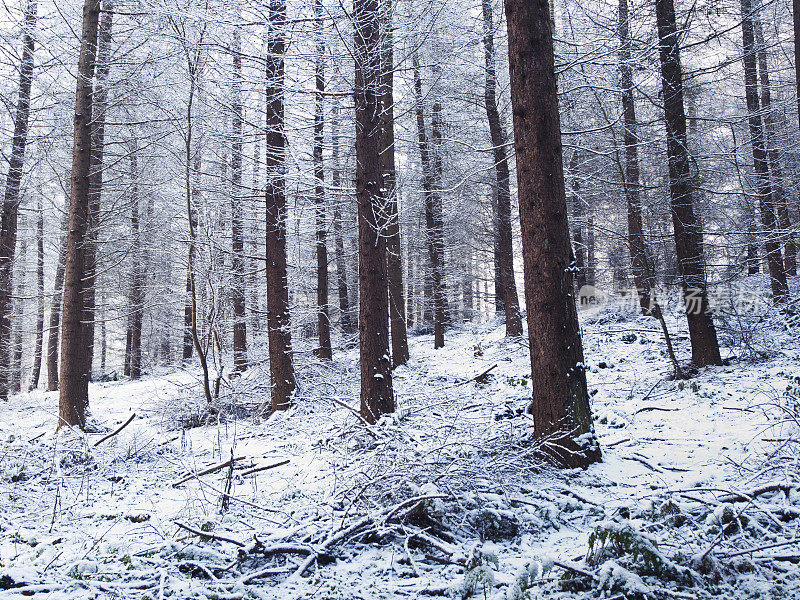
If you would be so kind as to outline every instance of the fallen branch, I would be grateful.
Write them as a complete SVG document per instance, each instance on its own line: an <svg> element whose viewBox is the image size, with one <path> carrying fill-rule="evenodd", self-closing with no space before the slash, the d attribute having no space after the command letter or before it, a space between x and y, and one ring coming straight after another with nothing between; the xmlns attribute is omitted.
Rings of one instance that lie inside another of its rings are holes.
<svg viewBox="0 0 800 600"><path fill-rule="evenodd" d="M172 484L172 487L177 487L182 484L198 477L216 472L227 467L231 466L232 462L238 462L243 460L247 457L237 457L239 458L230 459L224 462L207 468L199 472L190 474L176 482Z"/></svg>
<svg viewBox="0 0 800 600"><path fill-rule="evenodd" d="M782 491L787 494L794 490L798 489L798 485L793 485L782 483L774 483L748 491L739 493L732 493L717 499L719 502L726 503L751 501L758 496L778 491Z"/></svg>
<svg viewBox="0 0 800 600"><path fill-rule="evenodd" d="M752 548L736 552L723 554L719 556L726 558L731 558L753 553L768 549L787 546L800 543L800 539L793 540L770 544Z"/></svg>
<svg viewBox="0 0 800 600"><path fill-rule="evenodd" d="M237 540L194 529L180 522L174 522L178 527L202 538L217 541L227 542L235 545L241 548L245 548L245 544Z"/></svg>
<svg viewBox="0 0 800 600"><path fill-rule="evenodd" d="M111 433L110 433L102 438L94 444L94 448L98 446L105 441L117 435L118 434L133 421L136 416L136 413L133 413L121 426Z"/></svg>
<svg viewBox="0 0 800 600"><path fill-rule="evenodd" d="M263 471L271 469L285 465L291 461L288 459L269 465L253 468L241 473L241 476L246 476Z"/></svg>

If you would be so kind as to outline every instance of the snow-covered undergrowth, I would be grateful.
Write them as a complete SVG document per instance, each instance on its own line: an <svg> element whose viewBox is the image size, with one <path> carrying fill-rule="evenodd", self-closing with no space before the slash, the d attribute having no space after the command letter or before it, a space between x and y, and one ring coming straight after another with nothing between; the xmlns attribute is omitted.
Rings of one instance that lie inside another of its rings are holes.
<svg viewBox="0 0 800 600"><path fill-rule="evenodd" d="M57 395L39 392L17 395L0 410L0 595L4 598L411 598L437 595L504 600L547 598L723 598L800 598L800 506L799 457L800 346L790 311L728 318L726 366L703 370L688 381L674 381L656 321L608 309L583 316L588 381L605 462L584 471L558 471L536 461L531 418L523 412L532 387L526 341L505 338L499 322L452 329L445 349L434 351L429 335L411 338L411 363L394 371L399 411L371 428L356 417L358 386L357 351L340 352L330 365L298 352L298 395L292 410L263 418L269 372L261 365L221 387L222 420L192 427L203 420L195 372L165 373L136 382L97 383L91 388L92 418L109 433L137 413L130 425L98 445L104 434L55 433ZM668 319L680 357L689 356L681 319Z"/></svg>

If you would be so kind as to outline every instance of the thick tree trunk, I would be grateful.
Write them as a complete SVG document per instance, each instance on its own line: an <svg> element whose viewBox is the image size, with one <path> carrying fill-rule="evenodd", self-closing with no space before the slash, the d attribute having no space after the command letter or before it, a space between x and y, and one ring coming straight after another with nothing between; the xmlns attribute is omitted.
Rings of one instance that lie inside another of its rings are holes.
<svg viewBox="0 0 800 600"><path fill-rule="evenodd" d="M677 33L673 0L656 0L656 11L667 139L672 220L677 254L692 349L692 360L696 366L719 365L721 361L716 332L710 312L706 290L705 261L701 229L695 214L686 130L686 120L683 98L683 77L679 54L679 37Z"/></svg>
<svg viewBox="0 0 800 600"><path fill-rule="evenodd" d="M85 0L79 61L74 120L74 136L68 230L62 315L60 375L59 425L85 427L85 409L88 403L88 378L85 372L85 338L83 325L85 284L86 271L85 250L89 217L89 179L91 172L91 153L92 83L94 75L100 4L99 0Z"/></svg>
<svg viewBox="0 0 800 600"><path fill-rule="evenodd" d="M485 106L492 145L497 188L497 204L496 233L501 290L506 321L506 336L520 336L523 332L521 315L515 279L511 214L510 174L506 149L506 135L498 108L496 96L497 81L494 39L494 27L491 0L482 0L483 26L483 38L486 73L484 93Z"/></svg>
<svg viewBox="0 0 800 600"><path fill-rule="evenodd" d="M145 293L146 269L142 239L142 231L140 221L142 214L139 195L138 140L133 137L129 151L130 173L131 229L133 244L131 251L132 261L129 315L130 313L129 330L130 334L129 363L129 376L132 380L139 379L142 374L142 333Z"/></svg>
<svg viewBox="0 0 800 600"><path fill-rule="evenodd" d="M332 360L329 301L329 289L327 241L327 219L323 156L325 111L325 58L324 23L322 0L314 0L316 30L315 81L316 86L313 151L313 158L315 185L315 196L317 280L317 314L319 347L317 351L320 359Z"/></svg>
<svg viewBox="0 0 800 600"><path fill-rule="evenodd" d="M444 333L446 313L444 282L444 264L443 255L444 245L441 212L441 200L437 186L437 173L436 158L429 142L425 123L422 84L417 56L415 52L412 58L418 143L423 174L423 189L425 212L426 233L430 265L430 277L427 282L430 286L430 293L426 292L426 300L432 300L434 328L434 348L444 347ZM427 310L431 302L426 301Z"/></svg>
<svg viewBox="0 0 800 600"><path fill-rule="evenodd" d="M91 162L89 184L89 210L87 228L87 241L85 249L86 271L83 320L85 344L84 359L84 368L86 376L91 382L94 352L96 297L96 283L99 221L103 182L105 131L105 121L108 108L108 94L107 83L110 70L110 63L114 5L111 0L104 0L102 15L100 19L95 82L92 111L92 135Z"/></svg>
<svg viewBox="0 0 800 600"><path fill-rule="evenodd" d="M36 0L28 0L25 11L24 21L23 48L20 69L17 105L14 120L14 131L3 202L0 212L0 400L7 400L11 375L11 346L12 326L11 317L13 309L12 294L14 256L17 238L17 224L19 205L21 200L20 191L28 133L31 91L34 63L34 44L33 31L35 27L37 15L37 7Z"/></svg>
<svg viewBox="0 0 800 600"><path fill-rule="evenodd" d="M634 285L636 289L642 314L647 315L651 314L651 277L646 243L644 238L640 194L640 171L638 153L639 142L634 97L634 86L629 23L629 12L627 0L619 0L618 17L618 30L620 46L619 53L620 85L622 92L625 155L624 176L624 188L627 206L628 244Z"/></svg>
<svg viewBox="0 0 800 600"><path fill-rule="evenodd" d="M752 19L753 23L758 64L758 68L761 90L761 108L763 113L764 137L774 199L773 203L777 210L778 225L783 239L784 269L787 275L793 276L797 274L796 247L793 238L787 196L783 187L783 174L778 136L778 129L775 119L775 110L772 106L771 99L771 82L766 49L760 17L754 13ZM756 11L760 8L757 0L753 4Z"/></svg>
<svg viewBox="0 0 800 600"><path fill-rule="evenodd" d="M38 387L41 371L43 348L45 304L44 283L44 215L41 196L38 200L37 215L37 308L36 327L34 347L33 363L31 379L29 386L29 390L33 390Z"/></svg>
<svg viewBox="0 0 800 600"><path fill-rule="evenodd" d="M270 24L266 73L267 78L266 153L266 269L268 291L267 302L267 318L271 383L271 407L273 411L284 410L290 406L292 395L296 386L292 354L287 267L286 228L286 184L285 179L287 142L284 130L284 63L286 48L285 32L286 22L286 0L270 0Z"/></svg>
<svg viewBox="0 0 800 600"><path fill-rule="evenodd" d="M773 296L773 300L776 304L784 302L788 294L788 289L780 244L777 240L779 228L775 213L774 192L770 178L768 159L765 147L764 129L760 112L763 107L759 100L754 33L751 0L741 0L745 93L748 112L748 121L756 182L756 189L762 222L766 235L765 248Z"/></svg>
<svg viewBox="0 0 800 600"><path fill-rule="evenodd" d="M394 113L394 69L392 0L381 0L383 33L381 37L382 43L382 143L381 151L382 169L382 191L385 195L387 211L385 233L387 240L388 282L392 357L394 366L407 364L409 357L406 316L403 283L403 266L399 216L395 158Z"/></svg>
<svg viewBox="0 0 800 600"><path fill-rule="evenodd" d="M373 424L384 414L394 412L395 408L389 352L389 307L386 238L381 229L386 219L381 215L385 208L381 188L382 164L380 154L382 145L381 134L381 29L380 0L353 0L355 71L354 99L356 119L356 196L358 208L359 242L359 318L361 385L361 417Z"/></svg>
<svg viewBox="0 0 800 600"><path fill-rule="evenodd" d="M583 466L600 460L601 455L593 430L570 264L570 243L567 215L551 22L547 0L505 0L509 42L509 59L525 280L525 289L533 383L533 394L530 410L533 415L535 436L543 443L543 449L559 463L570 467Z"/></svg>
<svg viewBox="0 0 800 600"><path fill-rule="evenodd" d="M247 346L246 281L243 230L243 200L242 165L244 108L242 98L242 70L240 33L237 28L233 34L232 60L233 64L232 119L231 173L232 177L231 210L232 262L232 308L234 321L233 326L233 348L234 370L240 372L246 370L248 365Z"/></svg>

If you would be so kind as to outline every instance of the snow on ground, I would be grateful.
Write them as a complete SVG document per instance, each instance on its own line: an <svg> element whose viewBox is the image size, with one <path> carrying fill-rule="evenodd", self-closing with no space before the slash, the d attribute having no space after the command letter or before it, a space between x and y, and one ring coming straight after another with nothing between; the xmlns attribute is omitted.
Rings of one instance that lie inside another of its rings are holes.
<svg viewBox="0 0 800 600"><path fill-rule="evenodd" d="M398 412L367 428L348 407L357 407L358 375L355 349L328 365L298 352L298 397L294 408L266 419L258 416L267 397L268 372L263 364L223 387L220 404L228 409L222 422L187 428L199 406L196 373L181 371L151 376L140 381L91 384L91 413L104 434L56 433L57 393L18 393L0 410L0 595L4 598L410 598L432 595L487 598L709 598L800 598L798 456L799 444L790 441L793 404L800 391L800 344L786 314L750 320L747 340L721 327L727 366L705 369L688 381L674 381L656 320L604 309L582 317L589 385L604 462L585 471L557 471L536 460L531 420L523 411L530 394L530 368L525 339L505 339L499 322L453 329L443 350L433 350L430 335L412 337L410 364L395 371ZM690 355L680 318L668 320L681 358ZM119 434L96 446L103 436L136 413L136 418ZM198 474L233 457L233 468Z"/></svg>

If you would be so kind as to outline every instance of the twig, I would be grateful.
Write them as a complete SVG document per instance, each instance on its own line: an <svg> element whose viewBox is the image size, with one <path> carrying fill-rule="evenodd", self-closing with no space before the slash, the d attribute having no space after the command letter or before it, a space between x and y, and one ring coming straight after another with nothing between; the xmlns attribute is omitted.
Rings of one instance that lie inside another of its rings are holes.
<svg viewBox="0 0 800 600"><path fill-rule="evenodd" d="M596 577L592 572L586 571L574 566L558 561L554 561L553 564L563 569L576 574L593 579Z"/></svg>
<svg viewBox="0 0 800 600"><path fill-rule="evenodd" d="M245 476L282 466L287 464L291 461L288 459L269 465L254 468L241 473L241 476Z"/></svg>
<svg viewBox="0 0 800 600"><path fill-rule="evenodd" d="M136 413L133 413L121 426L111 433L105 436L95 443L94 446L95 448L105 441L117 435L118 434L133 421L136 416Z"/></svg>
<svg viewBox="0 0 800 600"><path fill-rule="evenodd" d="M720 555L726 558L731 558L748 554L768 549L786 546L794 544L800 543L800 539L793 540L756 547L736 552Z"/></svg>
<svg viewBox="0 0 800 600"><path fill-rule="evenodd" d="M210 474L230 466L233 461L238 462L243 460L247 457L239 457L234 459L230 459L224 462L207 468L199 472L190 474L176 482L172 484L172 487L177 487L182 484L195 478L205 475Z"/></svg>
<svg viewBox="0 0 800 600"><path fill-rule="evenodd" d="M174 522L178 527L202 538L217 541L227 542L243 548L247 545L237 540L194 529L180 522Z"/></svg>

